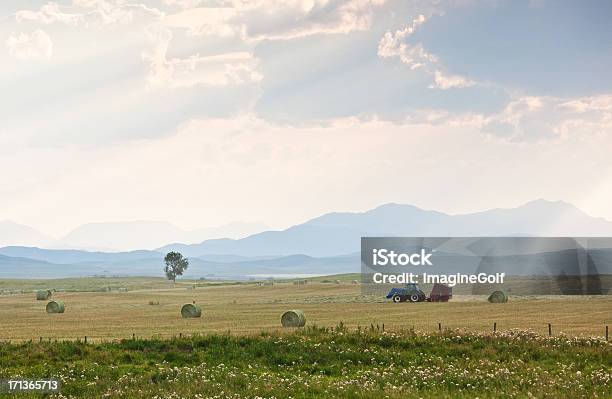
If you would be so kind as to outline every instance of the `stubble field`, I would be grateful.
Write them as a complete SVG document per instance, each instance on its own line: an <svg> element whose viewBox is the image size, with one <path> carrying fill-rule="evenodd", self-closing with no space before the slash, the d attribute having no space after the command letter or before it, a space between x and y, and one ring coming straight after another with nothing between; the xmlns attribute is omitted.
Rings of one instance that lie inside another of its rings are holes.
<svg viewBox="0 0 612 399"><path fill-rule="evenodd" d="M65 314L46 314L45 309L46 301L36 301L33 293L0 295L0 340L84 339L100 341L136 337L144 338L213 333L228 333L241 335L282 330L280 326L280 316L283 311L295 308L305 310L308 325L323 327L337 326L341 322L349 329L377 327L389 331L413 330L427 332L443 329L458 329L473 332L491 332L496 322L498 332L513 329L528 329L543 335L548 335L548 323L552 323L552 335L564 334L572 336L604 336L605 325L612 324L612 296L510 297L508 304L488 304L485 296L457 296L449 303L409 303L393 304L376 297L362 295L359 285L346 282L339 284L316 282L297 286L289 282L263 286L252 283L232 284L217 284L193 282L167 283L161 279L85 279L76 281L14 282L2 282L0 286L10 284L28 289L38 288L67 286L68 290L84 288L96 290L109 284L128 288L128 292L54 292L53 299L64 301L66 308ZM198 319L181 319L180 306L194 301L203 308L203 317Z"/></svg>

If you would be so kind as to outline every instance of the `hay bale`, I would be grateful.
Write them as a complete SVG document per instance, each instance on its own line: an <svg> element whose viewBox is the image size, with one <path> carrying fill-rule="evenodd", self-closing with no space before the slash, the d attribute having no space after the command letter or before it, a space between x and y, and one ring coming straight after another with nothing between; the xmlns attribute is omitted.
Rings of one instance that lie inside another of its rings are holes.
<svg viewBox="0 0 612 399"><path fill-rule="evenodd" d="M283 327L303 327L306 323L306 318L304 312L301 310L294 309L296 310L290 310L283 313L281 317L281 323Z"/></svg>
<svg viewBox="0 0 612 399"><path fill-rule="evenodd" d="M341 284L340 280L335 280L334 283L337 284Z"/></svg>
<svg viewBox="0 0 612 399"><path fill-rule="evenodd" d="M50 301L46 306L46 312L49 313L64 313L65 309L64 303L59 301Z"/></svg>
<svg viewBox="0 0 612 399"><path fill-rule="evenodd" d="M500 291L494 291L488 298L488 302L493 303L506 303L508 300L508 298L504 292Z"/></svg>
<svg viewBox="0 0 612 399"><path fill-rule="evenodd" d="M118 290L118 292L128 292L128 289L124 287L120 287Z"/></svg>
<svg viewBox="0 0 612 399"><path fill-rule="evenodd" d="M359 284L359 281L357 280L352 280L352 284Z"/></svg>
<svg viewBox="0 0 612 399"><path fill-rule="evenodd" d="M36 300L48 300L52 295L52 291L50 290L39 290L37 291L36 292Z"/></svg>
<svg viewBox="0 0 612 399"><path fill-rule="evenodd" d="M184 318L197 318L201 317L202 311L200 306L195 304L185 304L181 309L181 316Z"/></svg>

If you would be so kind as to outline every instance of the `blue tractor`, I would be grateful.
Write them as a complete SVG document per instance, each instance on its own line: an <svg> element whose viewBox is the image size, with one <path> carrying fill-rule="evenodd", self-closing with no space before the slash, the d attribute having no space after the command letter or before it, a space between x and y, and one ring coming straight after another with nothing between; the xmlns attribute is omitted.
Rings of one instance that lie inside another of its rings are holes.
<svg viewBox="0 0 612 399"><path fill-rule="evenodd" d="M406 301L413 302L422 302L427 300L426 294L420 289L416 283L409 283L403 288L392 288L389 292L385 298L390 299L395 303L406 302Z"/></svg>

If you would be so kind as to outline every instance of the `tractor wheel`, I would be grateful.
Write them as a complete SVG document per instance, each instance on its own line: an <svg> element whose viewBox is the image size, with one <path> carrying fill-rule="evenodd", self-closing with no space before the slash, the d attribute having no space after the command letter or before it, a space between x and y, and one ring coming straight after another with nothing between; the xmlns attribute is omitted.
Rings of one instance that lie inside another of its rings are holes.
<svg viewBox="0 0 612 399"><path fill-rule="evenodd" d="M395 295L392 297L392 301L395 303L400 303L401 301L401 297L399 295Z"/></svg>
<svg viewBox="0 0 612 399"><path fill-rule="evenodd" d="M420 299L418 294L411 294L409 297L410 302L419 302Z"/></svg>

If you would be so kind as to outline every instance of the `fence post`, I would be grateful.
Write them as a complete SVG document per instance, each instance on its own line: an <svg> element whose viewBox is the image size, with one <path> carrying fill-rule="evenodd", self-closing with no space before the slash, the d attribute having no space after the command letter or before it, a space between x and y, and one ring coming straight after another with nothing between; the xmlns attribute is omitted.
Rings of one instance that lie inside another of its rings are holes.
<svg viewBox="0 0 612 399"><path fill-rule="evenodd" d="M609 339L609 327L607 324L605 327L605 338L607 342Z"/></svg>
<svg viewBox="0 0 612 399"><path fill-rule="evenodd" d="M182 338L182 333L183 332L179 333L179 338Z"/></svg>
<svg viewBox="0 0 612 399"><path fill-rule="evenodd" d="M438 325L439 331L442 331L441 323L439 321Z"/></svg>
<svg viewBox="0 0 612 399"><path fill-rule="evenodd" d="M87 344L87 336L85 336L84 339L84 343Z"/></svg>
<svg viewBox="0 0 612 399"><path fill-rule="evenodd" d="M42 343L43 342L43 338L41 336L39 342Z"/></svg>
<svg viewBox="0 0 612 399"><path fill-rule="evenodd" d="M551 323L548 323L548 335L551 336L552 336L552 328Z"/></svg>
<svg viewBox="0 0 612 399"><path fill-rule="evenodd" d="M133 333L133 337L132 337L135 342L135 333Z"/></svg>
<svg viewBox="0 0 612 399"><path fill-rule="evenodd" d="M493 327L493 332L496 332L497 328L497 324L495 321Z"/></svg>

